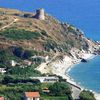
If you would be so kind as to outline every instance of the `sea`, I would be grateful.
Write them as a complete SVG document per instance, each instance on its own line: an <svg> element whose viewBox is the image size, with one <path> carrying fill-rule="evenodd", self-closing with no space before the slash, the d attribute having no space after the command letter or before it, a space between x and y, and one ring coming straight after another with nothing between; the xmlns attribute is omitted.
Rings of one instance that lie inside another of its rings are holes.
<svg viewBox="0 0 100 100"><path fill-rule="evenodd" d="M88 60L88 62L86 63L80 62L82 63L77 64L73 67L72 68L68 73L68 74L73 80L74 81L80 86L85 89L91 90L95 92L100 93L100 56L96 56L93 58Z"/></svg>
<svg viewBox="0 0 100 100"><path fill-rule="evenodd" d="M17 9L23 11L35 12L37 8L44 8L47 13L53 16L62 22L66 22L77 27L78 28L84 31L85 35L89 38L93 39L95 41L100 41L100 0L0 0L0 7L9 8ZM72 78L82 86L88 89L93 90L100 93L100 56L96 56L95 58L91 59L86 63L81 63L72 68L69 74Z"/></svg>

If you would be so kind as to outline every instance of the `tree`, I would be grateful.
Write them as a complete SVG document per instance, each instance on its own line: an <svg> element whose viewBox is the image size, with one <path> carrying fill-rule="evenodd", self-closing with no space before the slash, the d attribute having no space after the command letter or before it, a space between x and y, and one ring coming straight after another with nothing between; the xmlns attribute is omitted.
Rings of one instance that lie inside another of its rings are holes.
<svg viewBox="0 0 100 100"><path fill-rule="evenodd" d="M55 83L49 87L50 92L51 94L56 96L65 95L70 95L71 94L71 90L70 86L66 83L62 82L57 82Z"/></svg>
<svg viewBox="0 0 100 100"><path fill-rule="evenodd" d="M92 92L83 90L80 94L80 100L96 100L93 93Z"/></svg>
<svg viewBox="0 0 100 100"><path fill-rule="evenodd" d="M14 55L16 55L18 57L22 58L22 56L24 52L23 48L19 47L15 47L13 51Z"/></svg>
<svg viewBox="0 0 100 100"><path fill-rule="evenodd" d="M28 59L33 55L31 51L27 50L25 50L23 56L22 55L23 59Z"/></svg>
<svg viewBox="0 0 100 100"><path fill-rule="evenodd" d="M14 55L23 59L29 59L33 54L34 53L30 50L25 50L21 47L15 47L13 51L13 53Z"/></svg>
<svg viewBox="0 0 100 100"><path fill-rule="evenodd" d="M3 84L13 83L14 81L14 79L10 76L5 76L3 80L2 81Z"/></svg>

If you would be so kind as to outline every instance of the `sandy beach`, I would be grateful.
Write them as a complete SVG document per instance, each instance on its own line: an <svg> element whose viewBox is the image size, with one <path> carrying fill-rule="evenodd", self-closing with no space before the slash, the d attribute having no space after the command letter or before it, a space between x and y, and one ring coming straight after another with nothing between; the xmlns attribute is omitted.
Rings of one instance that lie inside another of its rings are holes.
<svg viewBox="0 0 100 100"><path fill-rule="evenodd" d="M66 56L65 56L63 60L63 62L53 63L54 69L53 68L53 73L54 73L61 76L66 79L67 79L67 83L68 82L75 85L80 87L81 86L77 85L76 81L75 83L73 79L71 79L71 78L68 74L68 73L71 69L73 67L77 64L81 62L81 59L71 59L70 57ZM96 56L93 54L89 54L85 53L87 54L83 54L82 58L88 60L89 59L91 59Z"/></svg>
<svg viewBox="0 0 100 100"><path fill-rule="evenodd" d="M73 97L76 97L76 99L78 99L79 95L82 90L86 89L80 86L77 82L74 81L74 79L71 78L68 74L68 73L71 70L72 67L74 67L76 64L80 63L80 60L76 60L76 61L72 62L72 64L71 65L69 65L69 67L67 66L67 68L65 69L66 71L65 71L65 76L61 74L58 74L64 78L67 79L67 82L76 86L72 86L72 91L73 91L73 94L72 95L73 95ZM95 56L94 54L84 54L82 58L86 59L86 60L93 59ZM96 92L92 91L94 93L96 100L100 100L100 94L96 93ZM79 88L76 87L79 87ZM80 89L79 88L80 88ZM91 90L90 90L91 91Z"/></svg>
<svg viewBox="0 0 100 100"><path fill-rule="evenodd" d="M69 84L71 84L73 93L72 94L75 99L80 99L78 98L80 93L84 88L83 88L68 75L68 73L71 69L73 67L77 64L81 62L81 59L78 59L74 58L74 59L67 56L64 56L63 62L61 59L61 61L57 61L50 63L47 67L47 64L46 63L42 63L38 68L38 70L42 72L43 73L47 72L45 73L47 73L52 70L52 73L63 77L65 79L66 79ZM83 53L81 57L82 58L88 60L93 58L96 56L93 54ZM94 92L93 93L95 94L96 100L100 100L100 94L98 94Z"/></svg>

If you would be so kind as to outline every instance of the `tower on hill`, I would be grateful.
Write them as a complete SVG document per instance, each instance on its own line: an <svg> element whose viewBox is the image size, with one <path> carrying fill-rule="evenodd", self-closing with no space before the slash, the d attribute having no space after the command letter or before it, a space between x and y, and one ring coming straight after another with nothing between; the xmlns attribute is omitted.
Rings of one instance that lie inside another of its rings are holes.
<svg viewBox="0 0 100 100"><path fill-rule="evenodd" d="M37 9L36 12L35 18L41 20L45 20L45 13L43 8L41 9Z"/></svg>

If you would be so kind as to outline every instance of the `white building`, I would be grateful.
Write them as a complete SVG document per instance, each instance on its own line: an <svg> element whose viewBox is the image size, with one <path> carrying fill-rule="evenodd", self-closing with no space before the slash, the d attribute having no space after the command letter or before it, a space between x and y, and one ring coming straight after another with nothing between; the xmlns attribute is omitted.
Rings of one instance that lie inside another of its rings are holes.
<svg viewBox="0 0 100 100"><path fill-rule="evenodd" d="M0 68L0 73L4 74L6 72L5 68Z"/></svg>
<svg viewBox="0 0 100 100"><path fill-rule="evenodd" d="M50 77L29 77L32 79L36 79L40 80L41 83L52 83L60 81L59 80L59 78L54 76Z"/></svg>
<svg viewBox="0 0 100 100"><path fill-rule="evenodd" d="M12 67L16 66L17 63L13 60L11 60L11 66L14 66Z"/></svg>

